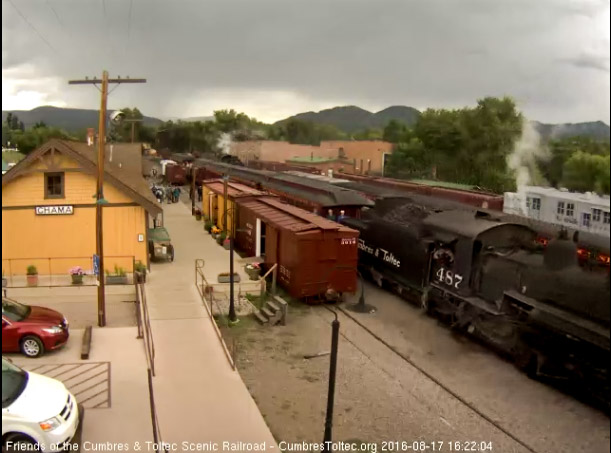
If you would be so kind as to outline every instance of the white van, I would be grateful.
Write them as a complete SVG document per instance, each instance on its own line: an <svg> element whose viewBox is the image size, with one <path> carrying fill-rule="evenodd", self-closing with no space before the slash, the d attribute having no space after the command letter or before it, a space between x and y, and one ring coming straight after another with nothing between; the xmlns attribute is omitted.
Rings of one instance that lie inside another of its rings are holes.
<svg viewBox="0 0 611 453"><path fill-rule="evenodd" d="M76 432L79 421L79 409L75 398L60 381L21 369L3 357L2 362L2 451L59 451L70 443Z"/></svg>

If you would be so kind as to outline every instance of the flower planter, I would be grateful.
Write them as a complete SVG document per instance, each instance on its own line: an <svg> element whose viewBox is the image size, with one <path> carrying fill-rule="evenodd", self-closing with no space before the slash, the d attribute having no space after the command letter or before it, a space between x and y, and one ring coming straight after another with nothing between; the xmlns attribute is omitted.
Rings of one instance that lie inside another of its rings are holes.
<svg viewBox="0 0 611 453"><path fill-rule="evenodd" d="M225 242L224 241L223 246L226 250L229 250L230 248L230 244L229 242Z"/></svg>
<svg viewBox="0 0 611 453"><path fill-rule="evenodd" d="M79 285L83 283L83 279L84 275L71 275L72 284L77 285Z"/></svg>
<svg viewBox="0 0 611 453"><path fill-rule="evenodd" d="M202 217L201 214L197 214L195 215L196 221L201 221Z"/></svg>
<svg viewBox="0 0 611 453"><path fill-rule="evenodd" d="M218 283L230 283L230 277L229 273L225 274L219 274L218 277ZM236 283L240 282L240 278L239 274L235 273L234 274L233 282Z"/></svg>
<svg viewBox="0 0 611 453"><path fill-rule="evenodd" d="M250 280L257 281L255 280L259 280L260 276L260 270L246 270L246 272L249 276Z"/></svg>
<svg viewBox="0 0 611 453"><path fill-rule="evenodd" d="M35 275L27 275L27 285L30 286L38 286L38 276L37 274Z"/></svg>
<svg viewBox="0 0 611 453"><path fill-rule="evenodd" d="M128 280L127 276L123 276L109 275L107 276L106 277L106 284L109 285L126 285L128 284Z"/></svg>

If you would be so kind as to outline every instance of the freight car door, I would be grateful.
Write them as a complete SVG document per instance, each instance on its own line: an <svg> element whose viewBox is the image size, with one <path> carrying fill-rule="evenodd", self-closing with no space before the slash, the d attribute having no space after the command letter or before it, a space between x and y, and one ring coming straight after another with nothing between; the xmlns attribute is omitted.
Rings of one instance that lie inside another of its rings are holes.
<svg viewBox="0 0 611 453"><path fill-rule="evenodd" d="M278 262L279 250L279 234L278 230L272 227L268 224L266 224L266 234L265 253L266 263L270 265L276 264Z"/></svg>
<svg viewBox="0 0 611 453"><path fill-rule="evenodd" d="M463 285L468 284L465 278L457 269L455 255L455 248L451 245L443 245L435 248L433 252L430 278L430 282L447 289L456 291L462 289Z"/></svg>

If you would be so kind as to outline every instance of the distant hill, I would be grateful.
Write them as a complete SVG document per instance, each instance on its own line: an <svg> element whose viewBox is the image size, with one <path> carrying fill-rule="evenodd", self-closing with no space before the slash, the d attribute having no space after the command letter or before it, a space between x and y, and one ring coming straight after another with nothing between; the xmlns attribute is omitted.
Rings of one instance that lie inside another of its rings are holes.
<svg viewBox="0 0 611 453"><path fill-rule="evenodd" d="M356 106L343 106L324 110L317 112L311 112L301 113L280 121L275 124L281 124L291 119L297 119L322 124L333 125L346 132L351 133L370 128L384 128L390 120L395 119L410 125L414 124L421 112L411 107L399 106L390 107L376 113L373 113Z"/></svg>
<svg viewBox="0 0 611 453"><path fill-rule="evenodd" d="M19 120L23 122L26 128L32 126L38 122L42 121L49 126L61 128L69 132L77 132L90 127L97 128L99 119L99 111L97 110L66 108L61 108L49 106L43 106L27 111L9 111L18 116ZM143 123L148 126L158 126L162 121L156 118L145 116ZM2 111L2 122L5 123L8 111Z"/></svg>
<svg viewBox="0 0 611 453"><path fill-rule="evenodd" d="M397 120L411 126L418 120L420 113L416 108L404 106L392 106L378 112L373 113L356 106L342 106L315 112L309 112L301 113L275 123L281 124L291 119L297 119L320 124L327 124L335 126L347 133L352 133L371 128L384 128L390 120ZM610 126L600 121L569 124L547 124L533 121L534 126L544 139L558 139L573 136L584 136L602 140L610 140Z"/></svg>
<svg viewBox="0 0 611 453"><path fill-rule="evenodd" d="M533 123L535 127L544 140L551 139L560 139L575 136L584 136L600 140L610 140L610 135L611 131L609 125L608 125L601 121L576 123L558 124L547 124L534 121Z"/></svg>

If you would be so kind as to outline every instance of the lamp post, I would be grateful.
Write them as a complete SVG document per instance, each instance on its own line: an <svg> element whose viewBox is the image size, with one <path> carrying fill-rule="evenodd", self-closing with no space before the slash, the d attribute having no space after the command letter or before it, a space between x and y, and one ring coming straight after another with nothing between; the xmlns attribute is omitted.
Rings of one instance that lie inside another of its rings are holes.
<svg viewBox="0 0 611 453"><path fill-rule="evenodd" d="M230 287L229 308L229 312L228 316L230 325L237 324L239 321L235 310L234 291L234 231L237 232L235 228L235 213L232 217L232 227L229 233L229 241L230 263ZM223 216L225 221L224 226L225 231L227 231L226 226L226 222L229 212L234 211L236 207L232 207L224 211Z"/></svg>
<svg viewBox="0 0 611 453"><path fill-rule="evenodd" d="M376 312L377 308L371 305L365 303L365 281L361 273L357 271L361 281L361 292L358 303L349 305L346 308L354 312L371 314Z"/></svg>
<svg viewBox="0 0 611 453"><path fill-rule="evenodd" d="M335 318L332 323L332 336L330 360L329 379L328 392L327 409L325 423L325 427L323 443L323 452L330 452L331 450L332 435L333 415L336 377L340 322L338 319L337 312L333 311Z"/></svg>

